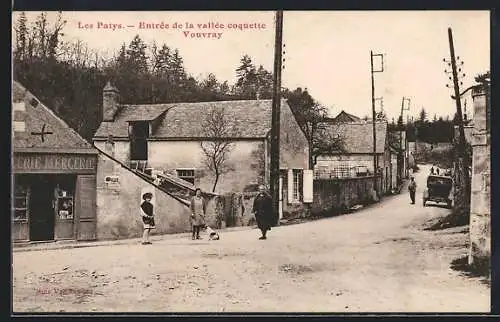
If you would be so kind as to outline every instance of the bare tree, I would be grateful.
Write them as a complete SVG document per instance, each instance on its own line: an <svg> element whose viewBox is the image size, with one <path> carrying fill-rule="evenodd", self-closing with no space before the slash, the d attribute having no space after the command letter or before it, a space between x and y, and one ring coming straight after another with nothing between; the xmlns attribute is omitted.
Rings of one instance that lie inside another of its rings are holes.
<svg viewBox="0 0 500 322"><path fill-rule="evenodd" d="M236 132L234 127L231 123L231 119L227 114L225 108L212 108L207 114L202 123L202 126L206 140L200 143L204 156L204 161L209 170L214 174L215 180L212 188L212 192L215 192L217 184L221 175L231 170L231 167L228 163L228 159L235 143L230 140L235 137Z"/></svg>

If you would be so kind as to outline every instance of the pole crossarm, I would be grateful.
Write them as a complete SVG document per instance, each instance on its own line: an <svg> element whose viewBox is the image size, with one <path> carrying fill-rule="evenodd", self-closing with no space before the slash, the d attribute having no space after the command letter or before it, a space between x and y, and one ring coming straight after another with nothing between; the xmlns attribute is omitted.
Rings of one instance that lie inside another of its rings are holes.
<svg viewBox="0 0 500 322"><path fill-rule="evenodd" d="M373 73L377 73L384 72L384 54L374 54L372 53L371 55L373 60L373 57L380 57L381 59L381 69L377 70L378 69L373 69L373 63L372 66L372 71Z"/></svg>

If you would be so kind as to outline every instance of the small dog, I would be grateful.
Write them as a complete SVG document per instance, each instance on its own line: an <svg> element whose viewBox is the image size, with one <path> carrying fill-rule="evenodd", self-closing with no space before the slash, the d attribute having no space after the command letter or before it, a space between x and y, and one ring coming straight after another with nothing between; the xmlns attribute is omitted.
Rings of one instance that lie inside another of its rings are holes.
<svg viewBox="0 0 500 322"><path fill-rule="evenodd" d="M209 226L205 226L204 229L208 236L209 240L219 240L220 238L219 234L210 227Z"/></svg>

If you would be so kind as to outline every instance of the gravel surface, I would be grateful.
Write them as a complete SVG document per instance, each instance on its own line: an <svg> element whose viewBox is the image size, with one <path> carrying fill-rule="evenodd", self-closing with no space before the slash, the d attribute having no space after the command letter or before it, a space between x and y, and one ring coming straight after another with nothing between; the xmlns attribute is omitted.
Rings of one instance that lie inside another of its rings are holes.
<svg viewBox="0 0 500 322"><path fill-rule="evenodd" d="M433 206L423 207L420 199L425 182L426 167L422 167L417 175L417 203L411 206L406 189L399 195L387 197L380 203L347 215L294 225L272 228L266 241L258 240L259 233L257 229L223 232L219 241L193 241L187 238L161 238L152 245L133 244L24 252L14 252L13 257L13 312L490 312L490 288L478 278L468 278L449 268L451 261L466 254L467 231L462 227L436 231L426 231L422 229L449 213L449 209Z"/></svg>

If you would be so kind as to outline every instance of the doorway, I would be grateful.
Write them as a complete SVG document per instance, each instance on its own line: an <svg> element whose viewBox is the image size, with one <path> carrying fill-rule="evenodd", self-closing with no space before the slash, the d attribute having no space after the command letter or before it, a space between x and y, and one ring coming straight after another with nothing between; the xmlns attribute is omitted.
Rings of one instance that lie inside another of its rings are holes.
<svg viewBox="0 0 500 322"><path fill-rule="evenodd" d="M55 185L52 176L48 175L34 175L29 178L31 188L30 201L30 218L29 222L30 240L35 241L45 241L54 240L55 213L54 212L54 189Z"/></svg>

